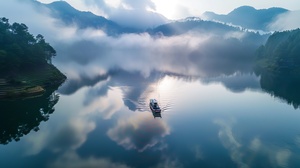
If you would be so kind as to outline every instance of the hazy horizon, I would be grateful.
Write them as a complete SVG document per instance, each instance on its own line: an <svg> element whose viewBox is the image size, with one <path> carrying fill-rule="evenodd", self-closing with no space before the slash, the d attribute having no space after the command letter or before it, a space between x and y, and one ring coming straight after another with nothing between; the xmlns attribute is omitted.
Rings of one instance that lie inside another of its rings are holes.
<svg viewBox="0 0 300 168"><path fill-rule="evenodd" d="M225 2L227 3L221 3L217 0L202 0L198 1L192 0L181 1L177 0L170 2L159 0L142 0L137 2L130 0L112 0L108 1L104 0L63 0L70 4L77 9L85 11L90 11L98 15L109 17L113 14L114 16L117 11L124 10L138 10L139 12L146 11L151 11L160 14L169 19L173 20L185 18L191 16L201 16L204 12L209 11L214 12L220 14L227 14L236 8L243 6L251 6L257 9L264 9L274 7L279 7L287 9L293 11L300 10L300 1L290 0L283 1L279 0L270 1L250 0L245 0L241 1L231 0ZM59 0L37 0L43 3L50 3Z"/></svg>

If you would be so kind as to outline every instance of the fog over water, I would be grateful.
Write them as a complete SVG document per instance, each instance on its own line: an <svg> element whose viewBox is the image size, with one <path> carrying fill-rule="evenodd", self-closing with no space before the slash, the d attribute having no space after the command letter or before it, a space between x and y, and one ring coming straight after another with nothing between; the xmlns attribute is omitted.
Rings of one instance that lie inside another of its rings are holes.
<svg viewBox="0 0 300 168"><path fill-rule="evenodd" d="M238 41L242 41L245 35L241 32L229 32L220 36L213 33L209 33L189 32L185 34L169 37L159 37L151 36L146 33L138 34L125 34L118 37L110 37L100 30L90 29L77 29L76 25L71 26L67 26L58 20L50 17L48 9L37 9L29 2L13 0L5 3L1 6L4 15L12 21L22 22L28 25L30 32L43 34L48 42L57 50L58 56L54 59L54 63L66 73L70 79L74 78L78 78L84 74L90 77L94 77L108 73L112 69L119 68L130 71L140 71L144 76L148 76L153 71L160 71L195 76L216 76L224 74L231 74L237 71L249 71L248 63L252 58L256 47L260 45L259 43L255 46L249 46L251 52L245 52L246 47L240 47ZM289 26L297 16L297 11L292 14L286 14L278 18L271 26L280 29L277 25ZM7 10L13 7L20 12L15 14ZM280 24L287 16L289 23ZM139 5L154 6L145 2ZM76 66L78 68L67 68Z"/></svg>

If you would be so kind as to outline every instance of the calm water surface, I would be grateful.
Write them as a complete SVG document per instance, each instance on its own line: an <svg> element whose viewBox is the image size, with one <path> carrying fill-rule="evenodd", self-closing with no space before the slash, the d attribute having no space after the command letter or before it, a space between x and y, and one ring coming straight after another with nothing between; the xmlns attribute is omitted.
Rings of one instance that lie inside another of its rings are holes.
<svg viewBox="0 0 300 168"><path fill-rule="evenodd" d="M138 72L128 72L120 70L91 80L76 81L68 80L58 91L34 99L10 102L0 102L1 108L1 132L0 159L1 167L111 167L115 168L140 167L260 167L300 167L300 112L297 108L297 100L289 99L282 96L277 96L274 89L262 88L260 78L252 74L235 73L231 75L206 78L195 78L155 72L145 75ZM149 109L148 103L150 98L156 98L163 110L161 116L153 114Z"/></svg>

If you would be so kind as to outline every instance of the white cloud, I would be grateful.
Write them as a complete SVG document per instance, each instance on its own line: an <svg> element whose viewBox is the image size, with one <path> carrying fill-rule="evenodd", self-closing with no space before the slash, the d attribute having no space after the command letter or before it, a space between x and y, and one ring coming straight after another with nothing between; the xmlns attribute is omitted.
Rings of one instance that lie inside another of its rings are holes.
<svg viewBox="0 0 300 168"><path fill-rule="evenodd" d="M203 34L192 32L177 36L155 38L146 33L144 34L128 34L115 38L116 37L99 36L93 39L89 36L77 30L77 34L72 38L58 41L53 45L58 53L55 63L63 72L73 73L75 70L79 74L89 74L92 76L98 75L100 71L106 70L116 67L129 71L139 71L147 77L153 70L196 76L208 76L213 74L228 73L233 73L240 64L242 70L246 68L245 64L249 63L248 58L243 57L244 50L240 49L233 43L224 43L228 37L228 33L225 37L217 37L208 33ZM72 64L70 71L68 64ZM235 63L241 60L241 63ZM100 70L99 67L103 68Z"/></svg>
<svg viewBox="0 0 300 168"><path fill-rule="evenodd" d="M277 19L268 26L270 30L275 31L279 31L290 30L300 28L300 24L299 20L300 16L300 10L296 11L294 11L285 13L278 16Z"/></svg>
<svg viewBox="0 0 300 168"><path fill-rule="evenodd" d="M108 18L114 21L123 26L127 27L131 27L145 29L155 27L159 25L163 24L167 22L167 19L160 15L151 11L136 9L129 10L124 8L120 9L119 9L111 14L110 14Z"/></svg>
<svg viewBox="0 0 300 168"><path fill-rule="evenodd" d="M145 29L151 27L157 26L161 24L166 23L167 19L163 16L155 12L156 7L154 3L150 0L141 0L137 1L129 0L118 0L114 1L96 0L87 0L83 1L85 2L87 6L93 7L97 6L98 9L103 12L105 16L123 26L127 27L131 27Z"/></svg>

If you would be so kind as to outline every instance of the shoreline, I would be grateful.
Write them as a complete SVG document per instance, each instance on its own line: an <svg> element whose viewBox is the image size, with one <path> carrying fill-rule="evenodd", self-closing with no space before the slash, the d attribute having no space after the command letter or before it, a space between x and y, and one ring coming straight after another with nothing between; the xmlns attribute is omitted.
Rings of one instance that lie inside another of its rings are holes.
<svg viewBox="0 0 300 168"><path fill-rule="evenodd" d="M24 72L19 73L13 77L0 77L0 100L6 100L23 99L42 96L48 89L53 88L57 88L66 80L66 76L59 71L55 66L48 64L48 65L41 67L35 69L30 71Z"/></svg>

